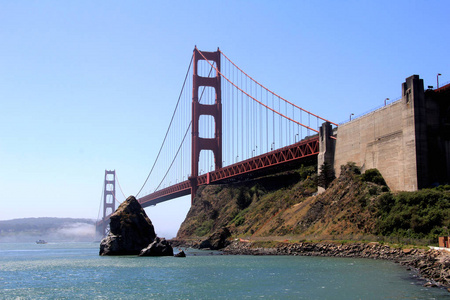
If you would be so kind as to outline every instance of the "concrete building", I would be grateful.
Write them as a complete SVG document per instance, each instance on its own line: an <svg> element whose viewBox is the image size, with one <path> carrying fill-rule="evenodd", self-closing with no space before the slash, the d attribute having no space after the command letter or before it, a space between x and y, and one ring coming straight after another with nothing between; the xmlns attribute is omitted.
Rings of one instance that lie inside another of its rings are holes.
<svg viewBox="0 0 450 300"><path fill-rule="evenodd" d="M368 169L377 168L382 174L391 190L396 191L413 191L434 185L450 183L450 84L435 90L431 89L424 91L423 80L417 75L412 75L402 85L402 99L349 122L339 126L334 137L330 134L332 127L328 124L323 124L320 135L321 149L318 159L319 168L325 161L334 166L335 174L339 176L340 166L352 161L362 168L362 172Z"/></svg>

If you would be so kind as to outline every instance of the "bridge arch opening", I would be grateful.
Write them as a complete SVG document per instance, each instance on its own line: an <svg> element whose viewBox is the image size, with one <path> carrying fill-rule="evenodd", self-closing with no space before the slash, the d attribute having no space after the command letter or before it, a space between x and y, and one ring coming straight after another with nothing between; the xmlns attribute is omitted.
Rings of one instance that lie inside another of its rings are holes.
<svg viewBox="0 0 450 300"><path fill-rule="evenodd" d="M199 118L199 137L202 138L209 138L211 139L215 137L215 118L211 115L201 115Z"/></svg>
<svg viewBox="0 0 450 300"><path fill-rule="evenodd" d="M216 94L216 90L214 87L208 86L200 86L198 92L199 98L199 102L204 105L214 105L216 101L217 96Z"/></svg>
<svg viewBox="0 0 450 300"><path fill-rule="evenodd" d="M208 77L213 78L211 77L216 77L216 71L217 65L215 61L208 61L201 59L202 60L198 60L197 71L199 76L204 77Z"/></svg>
<svg viewBox="0 0 450 300"><path fill-rule="evenodd" d="M199 175L202 175L215 170L215 159L214 152L211 150L202 150L200 151L199 160L199 167L198 165L199 171Z"/></svg>

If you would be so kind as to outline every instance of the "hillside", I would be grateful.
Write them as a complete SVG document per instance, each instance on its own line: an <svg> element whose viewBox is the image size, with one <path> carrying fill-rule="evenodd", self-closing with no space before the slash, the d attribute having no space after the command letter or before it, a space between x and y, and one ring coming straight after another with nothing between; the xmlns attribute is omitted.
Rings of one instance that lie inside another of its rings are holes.
<svg viewBox="0 0 450 300"><path fill-rule="evenodd" d="M32 242L38 239L43 239L49 241L95 241L95 221L90 219L58 218L46 218L26 218L0 221L0 242Z"/></svg>
<svg viewBox="0 0 450 300"><path fill-rule="evenodd" d="M343 240L400 241L420 243L437 243L437 236L447 233L450 223L450 192L444 188L414 192L391 193L377 170L368 170L363 175L353 163L342 167L341 176L333 181L325 192L317 196L317 179L316 170L311 167L302 167L297 170L256 179L237 185L223 185L207 186L200 189L188 214L177 235L178 240L205 240L214 233L221 232L223 228L227 228L232 238L275 239Z"/></svg>

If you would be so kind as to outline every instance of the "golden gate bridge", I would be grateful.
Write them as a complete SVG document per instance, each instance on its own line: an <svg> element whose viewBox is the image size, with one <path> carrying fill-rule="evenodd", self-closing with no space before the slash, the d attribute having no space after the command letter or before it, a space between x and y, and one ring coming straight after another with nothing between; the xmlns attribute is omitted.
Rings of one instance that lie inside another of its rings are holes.
<svg viewBox="0 0 450 300"><path fill-rule="evenodd" d="M306 110L274 93L244 72L219 49L214 52L201 51L195 47L166 133L154 162L145 181L135 196L144 208L149 206L190 194L192 202L199 186L229 182L238 182L256 174L269 174L275 168L284 167L288 164L316 161L319 150L319 129L324 121L335 126L338 125ZM115 210L117 200L116 181L120 187L116 172L106 170L104 186L102 198L103 207L101 220L97 222L97 227L102 233L106 232L110 216Z"/></svg>

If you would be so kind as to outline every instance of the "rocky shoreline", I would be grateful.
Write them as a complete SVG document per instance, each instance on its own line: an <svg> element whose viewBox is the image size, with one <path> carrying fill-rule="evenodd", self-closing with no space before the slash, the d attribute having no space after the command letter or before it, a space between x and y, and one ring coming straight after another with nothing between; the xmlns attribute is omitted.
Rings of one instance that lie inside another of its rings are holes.
<svg viewBox="0 0 450 300"><path fill-rule="evenodd" d="M445 287L450 293L450 253L445 251L417 249L406 249L394 248L381 244L375 242L371 243L360 243L302 242L297 243L285 242L280 242L273 246L260 246L255 242L244 240L234 240L226 247L220 250L227 255L286 255L340 257L378 259L394 261L417 271L418 275L427 281L424 286L433 287ZM172 246L179 246L199 248L199 242L195 241L171 240Z"/></svg>

